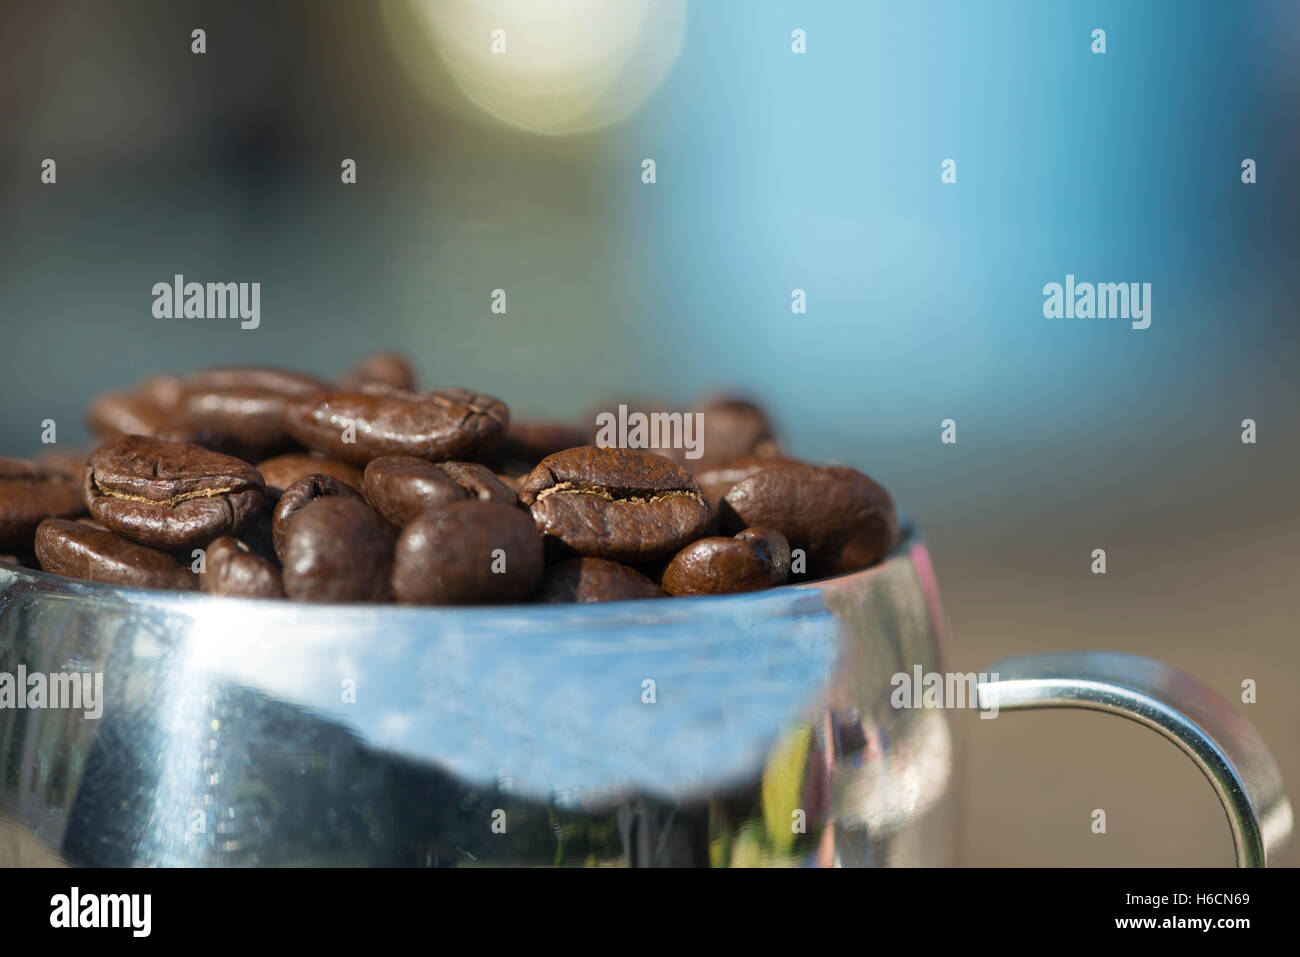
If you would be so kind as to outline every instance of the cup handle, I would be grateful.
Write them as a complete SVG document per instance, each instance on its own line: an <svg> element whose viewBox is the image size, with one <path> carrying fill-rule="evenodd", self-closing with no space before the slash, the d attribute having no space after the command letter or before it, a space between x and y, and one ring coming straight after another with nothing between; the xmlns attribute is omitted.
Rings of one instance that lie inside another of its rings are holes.
<svg viewBox="0 0 1300 957"><path fill-rule="evenodd" d="M1155 730L1178 745L1199 767L1215 790L1229 819L1238 867L1267 867L1268 857L1288 839L1292 826L1292 810L1275 760L1256 729L1219 695L1195 678L1158 661L1110 651L1039 654L1006 658L989 668L977 686L981 711L1053 708L1082 708L1120 715Z"/></svg>

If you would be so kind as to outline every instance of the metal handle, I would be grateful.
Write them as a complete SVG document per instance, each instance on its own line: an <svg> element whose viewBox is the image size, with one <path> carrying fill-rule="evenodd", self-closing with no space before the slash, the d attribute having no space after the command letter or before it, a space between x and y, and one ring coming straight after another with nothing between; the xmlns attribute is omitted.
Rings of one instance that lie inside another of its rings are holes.
<svg viewBox="0 0 1300 957"><path fill-rule="evenodd" d="M1221 697L1193 677L1155 660L1107 651L1028 655L1004 659L985 671L990 677L978 684L980 710L1014 710L1048 708L1081 708L1121 715L1153 729L1178 745L1197 764L1217 793L1229 820L1238 867L1267 867L1268 856L1288 839L1292 826L1292 812L1276 762L1256 729Z"/></svg>

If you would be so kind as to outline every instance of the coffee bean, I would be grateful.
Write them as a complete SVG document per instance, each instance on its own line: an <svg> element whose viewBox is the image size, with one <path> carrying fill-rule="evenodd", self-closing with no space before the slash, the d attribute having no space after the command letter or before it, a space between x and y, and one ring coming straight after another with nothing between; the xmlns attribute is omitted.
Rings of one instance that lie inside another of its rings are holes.
<svg viewBox="0 0 1300 957"><path fill-rule="evenodd" d="M35 529L46 518L71 518L83 512L85 507L81 499L80 476L74 479L63 473L46 469L28 461L0 458L0 551L23 553L32 552Z"/></svg>
<svg viewBox="0 0 1300 957"><path fill-rule="evenodd" d="M743 456L773 457L779 454L780 449L767 416L759 406L745 398L721 396L704 400L693 407L690 413L699 413L702 417L702 454L698 460L686 462L697 474L713 465Z"/></svg>
<svg viewBox="0 0 1300 957"><path fill-rule="evenodd" d="M363 489L367 502L394 525L404 525L429 508L468 498L470 494L445 471L426 459L403 455L378 457L366 465L363 476Z"/></svg>
<svg viewBox="0 0 1300 957"><path fill-rule="evenodd" d="M792 549L806 550L809 574L814 577L844 573L870 565L885 556L897 541L897 517L890 493L865 475L848 467L817 467L805 465L782 465L762 470L736 484L724 497L719 513L723 531L737 531L747 527L764 526L776 529L787 538Z"/></svg>
<svg viewBox="0 0 1300 957"><path fill-rule="evenodd" d="M209 544L205 550L203 571L199 576L201 590L209 594L267 598L284 597L280 571L275 564L256 555L246 543L232 537L220 537Z"/></svg>
<svg viewBox="0 0 1300 957"><path fill-rule="evenodd" d="M645 562L670 555L704 532L711 514L698 485L685 470L658 454L630 449L581 447L547 456L523 483L520 499L530 507L537 526L562 551L630 563Z"/></svg>
<svg viewBox="0 0 1300 957"><path fill-rule="evenodd" d="M525 474L547 456L565 450L590 444L590 437L586 431L566 423L548 422L518 423L510 421L504 437L493 458L494 464L502 471L514 472L522 469Z"/></svg>
<svg viewBox="0 0 1300 957"><path fill-rule="evenodd" d="M273 545L276 554L284 561L290 523L297 513L318 499L335 496L364 502L362 494L353 486L329 475L321 473L314 473L303 477L285 488L274 509L271 526Z"/></svg>
<svg viewBox="0 0 1300 957"><path fill-rule="evenodd" d="M410 362L401 354L393 352L382 352L367 357L342 375L339 381L339 391L352 391L362 386L377 384L408 391L416 391L416 377Z"/></svg>
<svg viewBox="0 0 1300 957"><path fill-rule="evenodd" d="M261 476L246 462L195 446L131 435L108 442L89 456L82 491L91 515L109 528L141 544L170 549L182 548L237 531L256 518L265 503L265 487Z"/></svg>
<svg viewBox="0 0 1300 957"><path fill-rule="evenodd" d="M155 374L147 377L139 381L134 388L134 392L152 402L161 409L168 410L173 410L178 407L183 391L182 380L177 376L169 374Z"/></svg>
<svg viewBox="0 0 1300 957"><path fill-rule="evenodd" d="M179 404L182 390L180 380L172 375L156 375L144 379L132 389L107 393L94 400L87 409L86 424L91 432L102 439L131 434L153 435L172 418Z"/></svg>
<svg viewBox="0 0 1300 957"><path fill-rule="evenodd" d="M288 526L283 553L282 580L286 596L298 600L328 602L379 602L391 600L394 528L358 497L336 494L313 500L295 514Z"/></svg>
<svg viewBox="0 0 1300 957"><path fill-rule="evenodd" d="M486 467L478 463L448 462L433 463L413 456L384 456L367 463L363 482L365 495L371 505L395 525L404 525L429 508L464 499L473 498L513 505L517 499L515 492Z"/></svg>
<svg viewBox="0 0 1300 957"><path fill-rule="evenodd" d="M325 474L361 490L363 479L361 470L350 464L334 459L300 453L287 453L259 462L255 467L265 480L269 497L277 499L288 486L310 474Z"/></svg>
<svg viewBox="0 0 1300 957"><path fill-rule="evenodd" d="M722 499L738 482L767 468L785 464L806 464L794 459L781 456L771 456L750 454L736 457L695 471L694 474L716 518Z"/></svg>
<svg viewBox="0 0 1300 957"><path fill-rule="evenodd" d="M695 541L677 553L666 567L662 576L662 588L671 595L725 594L758 590L783 584L788 577L790 564L790 548L785 536L773 529L754 528L745 530L733 538L711 537Z"/></svg>
<svg viewBox="0 0 1300 957"><path fill-rule="evenodd" d="M189 374L182 382L184 391L197 392L249 389L260 390L284 396L301 398L328 391L330 387L328 383L313 376L290 370L272 367L252 366L230 366L201 369Z"/></svg>
<svg viewBox="0 0 1300 957"><path fill-rule="evenodd" d="M270 452L276 450L277 446L268 447L264 444L251 444L218 424L193 420L182 414L177 414L170 417L149 435L164 441L196 446L216 453L250 462L263 458Z"/></svg>
<svg viewBox="0 0 1300 957"><path fill-rule="evenodd" d="M86 410L85 423L90 432L102 440L123 435L152 435L172 417L172 410L162 407L151 398L132 391L115 391L98 396Z"/></svg>
<svg viewBox="0 0 1300 957"><path fill-rule="evenodd" d="M542 603L583 603L660 598L666 597L665 592L644 574L628 566L603 559L583 557L563 561L547 567L534 599Z"/></svg>
<svg viewBox="0 0 1300 957"><path fill-rule="evenodd" d="M53 446L38 454L35 459L36 466L43 471L52 472L72 478L79 488L85 467L91 450L83 448Z"/></svg>
<svg viewBox="0 0 1300 957"><path fill-rule="evenodd" d="M508 419L508 408L498 399L460 389L445 389L424 393L409 392L380 386L369 386L350 392L335 392L289 404L285 417L285 428L296 440L317 451L361 466L382 455L412 455L433 461L479 459L492 451L504 432Z"/></svg>
<svg viewBox="0 0 1300 957"><path fill-rule="evenodd" d="M423 512L403 528L396 544L392 586L399 602L419 604L461 604L520 601L533 591L541 576L544 562L542 540L526 513L510 504L468 498Z"/></svg>
<svg viewBox="0 0 1300 957"><path fill-rule="evenodd" d="M197 589L197 576L169 554L134 542L112 531L96 528L87 523L47 518L35 531L35 552L43 570L70 578L128 586L189 591Z"/></svg>
<svg viewBox="0 0 1300 957"><path fill-rule="evenodd" d="M168 427L206 430L226 443L238 443L245 449L255 453L254 458L262 458L290 445L292 441L284 430L282 420L290 397L267 389L246 386L221 388L187 389L182 399L177 416L168 423Z"/></svg>

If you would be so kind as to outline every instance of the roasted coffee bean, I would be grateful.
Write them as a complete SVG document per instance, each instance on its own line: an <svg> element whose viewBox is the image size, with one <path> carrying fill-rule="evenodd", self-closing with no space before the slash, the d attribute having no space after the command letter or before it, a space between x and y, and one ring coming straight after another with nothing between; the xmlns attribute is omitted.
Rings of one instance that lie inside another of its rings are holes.
<svg viewBox="0 0 1300 957"><path fill-rule="evenodd" d="M124 435L152 435L173 416L172 410L162 407L151 398L133 391L115 391L98 396L86 410L85 422L89 432L102 439Z"/></svg>
<svg viewBox="0 0 1300 957"><path fill-rule="evenodd" d="M289 397L301 398L328 391L330 387L328 383L313 376L294 371L272 367L248 366L232 366L201 369L186 376L182 382L183 391L197 392L249 389L266 391Z"/></svg>
<svg viewBox="0 0 1300 957"><path fill-rule="evenodd" d="M43 570L66 577L125 586L180 590L196 590L197 576L169 554L134 542L112 531L96 528L85 522L47 519L36 529L35 552Z"/></svg>
<svg viewBox="0 0 1300 957"><path fill-rule="evenodd" d="M399 353L391 352L382 352L367 357L340 377L339 384L340 391L352 391L362 386L377 384L408 391L416 391L416 378L413 368L407 359Z"/></svg>
<svg viewBox="0 0 1300 957"><path fill-rule="evenodd" d="M334 459L300 453L287 453L259 462L255 467L264 479L270 497L278 499L284 489L310 474L325 474L361 490L363 479L361 470L350 464Z"/></svg>
<svg viewBox="0 0 1300 957"><path fill-rule="evenodd" d="M183 415L174 415L151 433L152 437L170 442L196 446L216 453L250 462L263 458L271 451L275 451L276 447L269 448L261 444L251 444L211 422L206 423L190 419Z"/></svg>
<svg viewBox="0 0 1300 957"><path fill-rule="evenodd" d="M23 554L32 551L35 529L45 518L71 518L85 511L80 488L80 475L75 479L61 472L48 469L27 461L0 458L0 550Z"/></svg>
<svg viewBox="0 0 1300 957"><path fill-rule="evenodd" d="M582 447L547 456L525 480L519 499L530 507L538 528L563 551L635 564L669 556L703 533L711 515L698 485L685 470L658 454L630 449Z"/></svg>
<svg viewBox="0 0 1300 957"><path fill-rule="evenodd" d="M141 544L170 549L182 548L235 532L254 520L265 503L265 488L261 476L246 462L195 446L131 435L108 442L90 455L84 478L83 495L91 515L107 527Z"/></svg>
<svg viewBox="0 0 1300 957"><path fill-rule="evenodd" d="M284 562L290 523L297 513L318 499L335 496L364 502L361 492L351 485L324 473L314 473L303 477L284 489L274 509L271 526L273 546L276 553Z"/></svg>
<svg viewBox="0 0 1300 957"><path fill-rule="evenodd" d="M363 489L367 502L389 521L398 526L405 524L429 508L468 498L469 494L447 472L425 459L403 455L378 457L367 464L363 476Z"/></svg>
<svg viewBox="0 0 1300 957"><path fill-rule="evenodd" d="M522 468L528 472L547 456L565 450L590 444L590 438L586 431L566 423L548 422L518 423L511 421L493 460L502 470L513 471Z"/></svg>
<svg viewBox="0 0 1300 957"><path fill-rule="evenodd" d="M290 404L285 415L285 427L292 436L309 448L361 466L382 455L412 455L433 461L479 459L491 452L502 436L509 418L505 404L494 398L460 389L444 389L422 394L378 386L368 386L352 392L336 392Z"/></svg>
<svg viewBox="0 0 1300 957"><path fill-rule="evenodd" d="M397 542L393 570L393 591L400 602L417 604L464 604L520 601L532 592L541 577L544 562L542 540L525 511L501 502L467 499L425 511L403 528Z"/></svg>
<svg viewBox="0 0 1300 957"><path fill-rule="evenodd" d="M710 537L695 541L677 553L665 568L662 577L662 588L671 595L724 594L759 590L784 584L789 574L790 562L790 547L785 537L775 529L750 528L732 538Z"/></svg>
<svg viewBox="0 0 1300 957"><path fill-rule="evenodd" d="M806 465L783 465L765 469L735 484L724 498L719 512L722 529L733 532L749 527L772 527L786 536L792 549L805 549L809 574L814 577L844 573L872 564L886 555L896 542L898 530L894 502L887 491L864 474L850 468L836 466L820 468Z"/></svg>
<svg viewBox="0 0 1300 957"><path fill-rule="evenodd" d="M183 391L182 380L177 376L169 374L158 374L144 378L137 383L133 391L137 394L147 399L163 410L173 410L178 407Z"/></svg>
<svg viewBox="0 0 1300 957"><path fill-rule="evenodd" d="M761 408L751 401L741 398L724 396L707 399L693 407L691 413L701 414L703 439L698 460L685 462L697 474L713 465L743 456L772 457L778 455L780 450L769 421Z"/></svg>
<svg viewBox="0 0 1300 957"><path fill-rule="evenodd" d="M68 448L56 446L43 451L36 456L35 463L39 469L73 478L79 488L90 450L82 448Z"/></svg>
<svg viewBox="0 0 1300 957"><path fill-rule="evenodd" d="M174 417L154 433L160 437L191 442L224 451L237 449L254 461L293 445L284 429L283 418L287 404L291 401L323 393L329 386L323 381L288 370L263 367L223 367L197 371L182 381L182 392Z"/></svg>
<svg viewBox="0 0 1300 957"><path fill-rule="evenodd" d="M411 521L428 508L470 498L513 505L517 499L515 492L486 467L478 463L448 462L433 463L411 456L385 456L373 460L366 466L363 485L366 497L372 506L391 522L399 526Z"/></svg>
<svg viewBox="0 0 1300 957"><path fill-rule="evenodd" d="M798 460L782 456L750 455L736 457L695 471L694 474L716 518L723 498L736 483L767 468L788 464L805 464Z"/></svg>
<svg viewBox="0 0 1300 957"><path fill-rule="evenodd" d="M435 464L464 489L469 497L485 501L495 501L513 505L517 502L517 494L490 469L480 463L447 461Z"/></svg>
<svg viewBox="0 0 1300 957"><path fill-rule="evenodd" d="M313 500L295 514L287 529L281 574L284 591L289 598L310 601L381 602L391 600L394 528L359 498L336 494Z"/></svg>
<svg viewBox="0 0 1300 957"><path fill-rule="evenodd" d="M179 378L171 375L155 375L142 380L132 389L107 393L95 399L87 409L86 424L91 432L102 439L131 434L153 435L173 417L179 404L182 391Z"/></svg>
<svg viewBox="0 0 1300 957"><path fill-rule="evenodd" d="M246 526L233 537L248 546L252 553L279 567L279 558L274 549L273 522L273 508L267 507L260 513L255 521Z"/></svg>
<svg viewBox="0 0 1300 957"><path fill-rule="evenodd" d="M218 389L187 389L176 417L168 423L168 427L204 430L227 444L238 443L245 449L258 452L257 459L288 446L293 443L284 430L282 422L285 408L290 398L281 393L253 387ZM156 434L167 437L161 430Z"/></svg>
<svg viewBox="0 0 1300 957"><path fill-rule="evenodd" d="M203 569L199 576L201 590L209 594L267 598L284 597L280 571L275 564L260 557L244 542L232 537L220 537L209 544L205 549Z"/></svg>
<svg viewBox="0 0 1300 957"><path fill-rule="evenodd" d="M547 567L534 599L542 603L583 603L660 598L667 594L649 578L631 567L604 559L581 557L560 562Z"/></svg>

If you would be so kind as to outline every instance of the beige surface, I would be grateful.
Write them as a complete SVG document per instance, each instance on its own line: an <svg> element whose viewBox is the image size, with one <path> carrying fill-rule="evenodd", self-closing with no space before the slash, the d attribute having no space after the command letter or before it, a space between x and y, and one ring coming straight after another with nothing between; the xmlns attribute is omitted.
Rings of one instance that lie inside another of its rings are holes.
<svg viewBox="0 0 1300 957"><path fill-rule="evenodd" d="M1294 805L1300 784L1300 697L1300 565L1296 558L1300 523L1284 472L1233 466L1230 448L1210 479L1188 466L1186 482L1120 473L1108 479L1083 473L1033 497L981 474L968 476L992 491L979 514L958 516L936 504L925 524L942 591L956 670L981 670L1002 656L1040 651L1103 648L1155 657L1197 676L1238 707L1260 729L1278 761ZM973 865L1231 866L1233 859L1226 819L1207 782L1176 747L1134 723L1086 711L1009 714L988 722L963 714L960 726L967 796L962 833L963 864ZM1108 548L1108 575L1092 576L1088 556L1098 546ZM1107 811L1108 832L1095 836L1089 827L1095 807ZM1258 682L1258 704L1240 703L1243 678ZM1295 837L1274 862L1293 867L1300 863ZM1180 469L1177 451L1161 470Z"/></svg>

